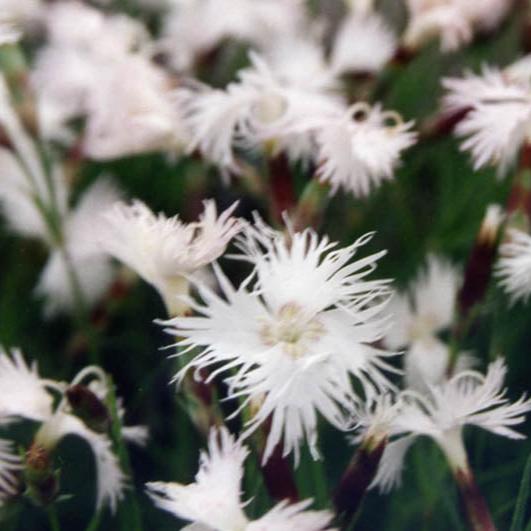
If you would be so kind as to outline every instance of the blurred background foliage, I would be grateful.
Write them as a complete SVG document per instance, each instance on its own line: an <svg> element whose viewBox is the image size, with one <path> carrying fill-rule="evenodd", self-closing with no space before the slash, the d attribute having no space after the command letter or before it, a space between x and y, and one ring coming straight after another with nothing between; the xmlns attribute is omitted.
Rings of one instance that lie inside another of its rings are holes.
<svg viewBox="0 0 531 531"><path fill-rule="evenodd" d="M487 204L506 202L511 179L497 180L494 169L474 172L468 156L460 152L455 137L426 138L407 151L394 181L384 184L365 201L340 193L332 199L321 231L347 244L368 231L377 231L367 252L384 248L389 252L381 261L376 275L393 279L400 289L413 279L430 251L449 257L456 265L465 266ZM147 449L130 448L134 475L130 484L137 494L144 530L170 531L180 527L172 515L156 509L143 492L143 483L152 480L190 482L197 469L198 450L205 445L176 398L174 385L168 385L175 365L160 348L172 341L153 320L165 316L163 304L151 286L139 281L109 302L102 322L99 308L93 314L101 363L112 375L127 407L127 421L149 425L151 436ZM0 342L6 346L20 346L28 358L37 360L43 377L69 378L89 361L86 342L69 316L43 320L42 304L33 292L47 253L39 243L13 236L0 220ZM126 195L144 200L152 209L191 220L197 215L202 198L214 196L221 208L240 198L239 214L248 217L255 208L265 213L264 197L253 197L236 181L227 186L217 171L192 158L173 160L161 155L146 155L105 163L86 163L78 185L81 190L104 172L118 180ZM374 95L388 108L396 110L419 127L437 111L441 92L440 78L470 69L477 71L483 63L506 64L522 55L522 20L517 11L495 34L483 38L458 53L442 55L434 42L406 65L394 65L374 81ZM408 457L402 487L388 496L370 491L356 529L392 531L465 529L454 483L440 451L428 439L415 446ZM512 305L498 289L491 289L480 316L463 346L474 352L483 364L500 354L506 356L510 368L507 383L514 397L531 387L531 306L521 304ZM531 440L514 442L473 428L465 434L473 470L501 530L509 528L524 467L531 450ZM73 493L57 506L63 529L70 531L86 528L94 505L94 469L90 452L82 442L68 438L62 443L59 462L63 491ZM331 492L353 452L344 435L322 424L322 463L312 464L305 453L296 474L301 496L316 498L316 507L328 507ZM216 70L203 72L204 80L220 87L229 82L246 60L245 46L228 41L220 51ZM0 528L37 531L48 529L46 513L26 505L8 508L18 514ZM249 513L262 514L270 504L255 464L250 462L244 498L251 498ZM99 529L130 531L131 495L112 520L107 514ZM392 21L399 25L402 15L394 0L386 2ZM299 192L310 177L302 168L297 168L297 187ZM32 427L18 428L18 441L27 441ZM330 10L332 2L323 0L314 7ZM521 432L531 435L531 422L527 422ZM132 14L138 13L132 2L125 7ZM325 473L326 485L319 479L321 469Z"/></svg>

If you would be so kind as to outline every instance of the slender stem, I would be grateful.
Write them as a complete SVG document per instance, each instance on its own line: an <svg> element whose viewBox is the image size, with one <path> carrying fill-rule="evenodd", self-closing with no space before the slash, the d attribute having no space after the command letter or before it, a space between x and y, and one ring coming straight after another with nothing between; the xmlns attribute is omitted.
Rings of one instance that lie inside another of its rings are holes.
<svg viewBox="0 0 531 531"><path fill-rule="evenodd" d="M314 177L306 186L298 202L293 219L294 230L297 231L303 230L307 227L312 227L317 228L321 224L324 213L330 201L330 189L328 185L320 182Z"/></svg>
<svg viewBox="0 0 531 531"><path fill-rule="evenodd" d="M97 510L94 514L86 529L86 531L96 531L98 528L100 524L101 520L101 510Z"/></svg>
<svg viewBox="0 0 531 531"><path fill-rule="evenodd" d="M61 529L60 523L58 518L57 511L55 505L51 504L47 509L48 517L49 522L51 531L60 531Z"/></svg>
<svg viewBox="0 0 531 531"><path fill-rule="evenodd" d="M113 444L121 465L122 469L127 476L132 478L132 471L128 451L122 436L122 425L118 410L114 384L109 376L109 382L108 403L112 418L111 433ZM142 531L143 529L140 510L135 490L131 489L128 499L126 510L125 512L122 507L121 515L127 515L121 520L122 528L126 531Z"/></svg>
<svg viewBox="0 0 531 531"><path fill-rule="evenodd" d="M470 468L464 470L458 467L454 472L454 476L458 487L464 511L471 531L497 531L491 515L490 510L476 483L474 476Z"/></svg>

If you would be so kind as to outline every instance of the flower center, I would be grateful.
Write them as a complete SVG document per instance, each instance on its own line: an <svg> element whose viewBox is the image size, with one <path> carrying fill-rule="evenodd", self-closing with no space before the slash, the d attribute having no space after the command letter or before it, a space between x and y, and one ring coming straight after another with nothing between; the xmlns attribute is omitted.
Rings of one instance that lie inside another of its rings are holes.
<svg viewBox="0 0 531 531"><path fill-rule="evenodd" d="M300 307L294 303L289 303L282 306L275 316L261 327L260 332L263 343L268 346L274 346L280 344L286 354L296 359L302 357L312 343L318 341L325 331L323 325L316 317L309 319L305 317Z"/></svg>

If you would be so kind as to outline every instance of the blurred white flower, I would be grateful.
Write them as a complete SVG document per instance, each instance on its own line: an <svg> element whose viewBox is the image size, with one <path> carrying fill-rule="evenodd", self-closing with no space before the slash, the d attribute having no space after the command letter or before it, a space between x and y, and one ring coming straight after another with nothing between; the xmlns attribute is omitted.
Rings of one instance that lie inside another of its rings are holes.
<svg viewBox="0 0 531 531"><path fill-rule="evenodd" d="M331 63L333 71L339 74L350 73L376 73L384 67L394 55L397 45L397 38L386 22L378 13L355 9L350 11L342 22L335 37L332 50Z"/></svg>
<svg viewBox="0 0 531 531"><path fill-rule="evenodd" d="M21 34L16 24L9 16L4 14L0 14L0 46L7 44L12 44L16 42L21 38Z"/></svg>
<svg viewBox="0 0 531 531"><path fill-rule="evenodd" d="M62 223L63 243L61 247L53 249L38 282L36 292L46 298L45 313L50 316L62 311L70 311L78 302L73 290L71 276L73 271L77 278L85 303L90 307L97 303L106 292L113 278L113 271L110 259L99 246L98 238L103 226L101 215L109 209L121 196L121 191L108 179L102 176L83 194L77 206L66 214Z"/></svg>
<svg viewBox="0 0 531 531"><path fill-rule="evenodd" d="M261 49L266 49L280 38L298 33L305 18L304 4L299 0L185 0L176 2L173 9L166 14L163 35L160 45L169 55L172 66L178 70L191 70L199 58L211 51L225 39L230 38L251 43ZM201 31L196 30L200 27Z"/></svg>
<svg viewBox="0 0 531 531"><path fill-rule="evenodd" d="M440 446L453 470L468 471L468 463L462 435L464 425L474 425L496 434L513 439L521 439L525 438L512 427L525 421L525 414L531 410L531 400L522 395L515 403L510 402L503 385L506 372L506 366L501 358L489 365L486 375L473 371L463 371L440 385L430 386L430 393L428 397L408 390L401 395L403 404L393 423L393 431L405 436L388 444L384 452L378 474L372 485L387 490L399 484L405 454L417 437L423 435L430 437Z"/></svg>
<svg viewBox="0 0 531 531"><path fill-rule="evenodd" d="M394 354L376 348L370 345L382 337L385 321L381 313L387 301L387 280L366 280L384 251L350 262L361 246L368 242L372 235L366 235L345 249L310 230L285 236L259 222L257 228L247 227L239 244L243 252L239 259L249 261L255 269L236 291L219 267L214 267L224 298L204 286L197 285L202 302L186 301L198 316L180 317L165 322L170 334L183 338L176 344L185 351L197 347L200 351L175 378L180 379L188 369L218 366L211 378L217 373L235 369L226 379L231 397L243 396L245 404L252 403L254 415L248 423L245 437L271 418L271 426L263 457L264 463L283 439L285 456L293 451L298 461L300 443L306 440L313 456L317 459L317 412L339 429L345 426L344 408L357 398L350 378L355 376L368 399L378 391L392 386L383 371L394 371L386 359ZM249 287L254 278L257 283L252 291Z"/></svg>
<svg viewBox="0 0 531 531"><path fill-rule="evenodd" d="M155 215L143 202L135 201L130 205L118 203L104 215L106 221L99 235L101 247L108 253L124 263L157 289L164 300L171 315L178 314L186 309L180 296L188 292L188 275L213 261L223 254L229 242L240 229L240 222L231 215L236 207L237 202L218 216L214 201L205 201L203 214L197 222L185 224L176 216L168 218L162 213Z"/></svg>
<svg viewBox="0 0 531 531"><path fill-rule="evenodd" d="M196 92L187 89L177 90L177 99L182 108L185 123L193 136L188 151L199 149L203 155L216 164L237 171L233 150L236 146L251 149L269 142L276 151L284 149L294 157L311 157L314 145L306 130L298 125L307 121L309 116L314 117L336 115L344 109L343 102L334 91L335 84L330 73L321 62L322 58L315 55L315 48L307 42L296 40L290 52L281 52L291 41L285 41L272 49L269 63L255 52L250 55L252 66L239 72L239 81L232 83L224 90L205 88ZM289 65L298 64L296 68L283 63L285 57L289 57Z"/></svg>
<svg viewBox="0 0 531 531"><path fill-rule="evenodd" d="M19 490L19 483L16 474L22 467L20 457L16 454L10 441L0 438L0 507L2 507L3 503L9 496L17 494Z"/></svg>
<svg viewBox="0 0 531 531"><path fill-rule="evenodd" d="M15 42L21 37L22 32L28 29L32 29L42 16L44 8L42 0L0 0L0 45Z"/></svg>
<svg viewBox="0 0 531 531"><path fill-rule="evenodd" d="M467 138L461 145L462 150L471 152L475 169L490 165L497 165L500 175L504 174L515 159L524 142L529 141L531 122L531 76L526 79L516 74L510 75L510 69L503 71L485 67L481 75L467 74L463 79L446 79L442 83L449 92L442 101L450 111L470 109L466 116L456 127L456 135Z"/></svg>
<svg viewBox="0 0 531 531"><path fill-rule="evenodd" d="M392 111L383 111L379 105L372 107L365 103L356 103L347 112L332 118L318 118L314 126L317 145L319 166L317 174L321 181L330 183L333 194L340 188L358 197L366 196L383 181L392 179L395 169L400 162L401 152L415 143L416 134L410 130L414 122L404 122L398 114ZM311 127L311 118L308 123Z"/></svg>
<svg viewBox="0 0 531 531"><path fill-rule="evenodd" d="M388 328L383 342L391 349L407 348L404 360L406 386L424 392L427 385L440 383L445 378L449 357L449 347L437 338L437 334L448 329L453 324L456 297L461 281L461 276L457 269L440 257L429 255L424 269L404 294L396 293L390 302L388 310L392 318L392 326ZM470 366L470 358L462 354L459 358L459 369Z"/></svg>
<svg viewBox="0 0 531 531"><path fill-rule="evenodd" d="M416 49L435 37L440 37L442 51L452 51L470 42L476 32L492 30L502 21L512 4L512 0L488 0L477 2L466 0L407 0L407 5L410 15L409 22L404 35L404 43L408 48Z"/></svg>
<svg viewBox="0 0 531 531"><path fill-rule="evenodd" d="M46 18L49 44L40 51L31 79L37 96L37 107L41 132L47 138L69 143L75 141L75 135L67 123L74 118L86 117L87 121L83 142L83 151L86 156L97 159L115 158L147 151L177 148L185 140L177 110L170 97L171 82L167 74L150 60L151 51L146 31L140 23L122 15L105 16L102 12L77 2L61 2L52 6Z"/></svg>
<svg viewBox="0 0 531 531"><path fill-rule="evenodd" d="M152 482L146 484L148 493L156 505L180 518L194 523L184 529L211 531L322 531L327 530L333 515L327 511L305 511L311 503L311 499L291 505L285 501L278 504L262 517L250 522L243 511L244 504L241 500L241 483L244 471L243 464L248 454L248 450L233 438L225 428L211 430L208 442L208 452L201 452L199 469L194 483L187 485L176 483Z"/></svg>
<svg viewBox="0 0 531 531"><path fill-rule="evenodd" d="M531 236L523 231L512 229L508 229L507 240L500 246L499 253L500 258L497 263L495 274L499 279L499 284L510 297L513 303L519 300L527 302L531 293Z"/></svg>

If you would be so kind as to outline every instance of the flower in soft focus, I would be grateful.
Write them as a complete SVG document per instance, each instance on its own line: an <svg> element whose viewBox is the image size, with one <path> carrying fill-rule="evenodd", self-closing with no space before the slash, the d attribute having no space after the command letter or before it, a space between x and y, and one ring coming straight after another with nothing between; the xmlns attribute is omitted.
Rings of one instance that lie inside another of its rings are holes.
<svg viewBox="0 0 531 531"><path fill-rule="evenodd" d="M92 386L96 380L99 388L107 386L107 377L99 367L87 367L75 376L71 384L40 378L35 364L29 367L19 351L16 350L10 355L0 350L0 386L2 390L0 397L0 419L4 422L11 423L29 419L40 423L32 448L47 455L52 454L60 441L68 435L76 435L84 439L91 448L94 455L97 471L97 510L107 504L114 511L123 494L126 482L126 478L120 467L117 456L113 453L111 441L105 432L90 426L90 416L83 419L82 408L74 411L69 390L90 378ZM130 427L130 433L134 442L141 442L138 436L146 430L141 427ZM93 407L88 410L92 415L98 410ZM53 405L56 395L60 398L57 405ZM86 394L90 397L92 392L87 387ZM106 408L102 404L98 408Z"/></svg>
<svg viewBox="0 0 531 531"><path fill-rule="evenodd" d="M44 9L45 9L41 0L24 0L20 1L14 0L0 0L0 45L16 42L20 38L23 31L32 27L40 18Z"/></svg>
<svg viewBox="0 0 531 531"><path fill-rule="evenodd" d="M367 9L362 3L354 2L346 17L342 21L334 40L331 58L331 66L334 71L340 74L349 73L375 73L381 70L394 55L397 45L397 39L393 32L381 15L371 9Z"/></svg>
<svg viewBox="0 0 531 531"><path fill-rule="evenodd" d="M62 2L51 6L46 18L49 42L40 52L32 76L33 86L36 91L40 130L45 137L71 144L77 137L67 124L74 118L86 117L87 121L82 142L84 155L96 159L109 159L149 151L176 148L185 141L185 132L181 127L177 109L171 102L171 81L166 73L151 61L146 31L140 23L123 15L106 16L94 8L75 2Z"/></svg>
<svg viewBox="0 0 531 531"><path fill-rule="evenodd" d="M519 300L527 302L531 293L531 236L523 231L515 229L508 230L507 240L500 246L499 253L500 258L497 263L495 276L499 277L499 284L510 297L513 303Z"/></svg>
<svg viewBox="0 0 531 531"><path fill-rule="evenodd" d="M378 474L373 483L385 491L399 484L404 458L411 444L421 435L430 437L440 446L453 470L466 473L469 468L462 432L465 425L474 425L498 435L514 439L521 439L525 437L514 430L513 426L523 423L527 412L531 411L531 400L523 396L511 404L503 385L507 369L503 360L499 359L489 365L486 376L476 371L463 371L443 383L429 387L429 395L422 395L413 391L407 391L401 394L402 404L399 411L393 422L393 432L402 434L402 437L388 444L384 452Z"/></svg>
<svg viewBox="0 0 531 531"><path fill-rule="evenodd" d="M188 275L217 259L223 254L230 241L240 229L239 219L230 216L237 206L237 202L218 216L214 201L205 201L203 213L198 221L186 224L180 221L177 216L168 218L160 212L157 216L142 202L136 201L131 204L118 203L105 214L105 223L99 235L101 247L108 253L124 263L157 289L164 300L170 315L178 314L188 309L181 296L188 293Z"/></svg>
<svg viewBox="0 0 531 531"><path fill-rule="evenodd" d="M233 438L225 428L211 430L208 443L208 451L201 453L199 470L193 483L186 485L175 483L153 482L147 483L147 492L158 507L170 512L178 518L194 522L185 529L200 529L207 531L318 531L328 530L333 515L327 511L306 511L307 507L311 504L311 499L291 505L285 501L278 504L258 520L250 521L243 511L245 504L241 500L241 483L244 471L243 464L248 454L248 450Z"/></svg>
<svg viewBox="0 0 531 531"><path fill-rule="evenodd" d="M113 271L110 259L99 247L97 238L103 226L100 216L112 206L121 196L119 189L107 178L102 177L97 180L87 189L74 209L66 213L62 222L63 242L62 247L53 249L39 280L36 292L46 298L45 311L46 315L53 315L61 311L71 311L78 303L70 281L70 275L75 274L85 303L90 307L100 300L109 287L113 278Z"/></svg>
<svg viewBox="0 0 531 531"><path fill-rule="evenodd" d="M416 134L410 130L414 122L404 122L395 111L383 111L379 105L371 106L365 103L357 103L345 112L332 118L317 119L314 127L318 149L318 158L319 166L317 173L320 180L329 183L334 194L340 187L358 197L366 196L383 181L392 179L395 169L399 163L401 152L415 143Z"/></svg>
<svg viewBox="0 0 531 531"><path fill-rule="evenodd" d="M457 291L461 282L461 276L457 269L440 257L429 255L425 267L408 289L407 293L402 294L396 293L390 303L388 310L393 319L392 325L388 330L384 338L385 345L392 349L407 349L404 361L406 386L421 391L426 390L426 385L440 383L444 377L448 367L449 355L449 347L438 338L438 334L448 329L453 324ZM467 367L473 362L468 355L460 355L458 371Z"/></svg>
<svg viewBox="0 0 531 531"><path fill-rule="evenodd" d="M493 29L502 21L512 4L512 0L483 0L479 2L467 0L406 0L410 18L403 38L405 46L414 50L418 48L435 37L440 37L442 51L452 51L470 42L476 32L489 31Z"/></svg>
<svg viewBox="0 0 531 531"><path fill-rule="evenodd" d="M253 44L261 50L266 49L282 37L298 33L305 18L304 4L299 0L180 0L175 2L172 10L166 14L163 35L160 45L168 54L172 65L177 70L191 70L197 61L210 52L225 39L231 38ZM199 26L202 31L196 31Z"/></svg>
<svg viewBox="0 0 531 531"><path fill-rule="evenodd" d="M4 501L11 496L16 495L19 491L18 478L17 480L16 474L21 468L21 461L19 456L14 452L12 442L0 438L0 509L2 506Z"/></svg>
<svg viewBox="0 0 531 531"><path fill-rule="evenodd" d="M392 369L387 360L392 354L370 345L383 336L385 319L381 314L388 296L387 281L366 279L386 251L350 261L373 235L366 235L344 249L309 229L286 236L257 220L257 227L248 226L238 243L244 253L239 257L255 266L251 274L236 290L219 267L215 268L223 298L204 286L196 286L203 303L187 301L197 315L180 317L167 321L168 332L182 338L176 345L185 351L197 347L199 352L176 378L180 378L189 368L201 369L213 365L218 365L217 373L234 369L234 373L226 377L230 396L243 396L246 404L250 403L255 413L248 424L246 436L271 418L271 425L263 459L265 463L275 447L283 440L285 455L293 451L298 461L300 442L306 440L313 455L317 460L317 412L339 429L345 426L344 408L357 398L350 377L355 377L369 398L378 391L392 386L383 371ZM248 287L255 278L254 289Z"/></svg>
<svg viewBox="0 0 531 531"><path fill-rule="evenodd" d="M312 117L335 116L344 109L343 103L334 90L335 85L332 74L322 65L314 47L309 42L302 40L292 42L284 40L273 48L267 60L255 53L250 54L252 66L237 73L239 81L230 83L225 90L205 88L199 90L181 89L177 91L177 99L182 109L185 123L191 134L191 141L188 147L189 152L198 148L204 156L217 165L237 172L237 166L234 159L234 149L238 147L250 149L266 144L275 151L285 149L291 157L310 158L314 150L314 144L308 134L308 130L300 125ZM285 67L284 57L289 57L289 64L298 66Z"/></svg>
<svg viewBox="0 0 531 531"><path fill-rule="evenodd" d="M474 169L478 169L490 165L497 166L500 175L505 174L510 165L514 162L522 145L529 141L531 122L531 74L528 57L501 71L494 68L484 68L481 75L468 74L462 79L455 78L443 80L443 85L449 91L442 102L449 111L469 111L456 127L456 135L466 138L461 146L462 150L470 152L474 161Z"/></svg>

